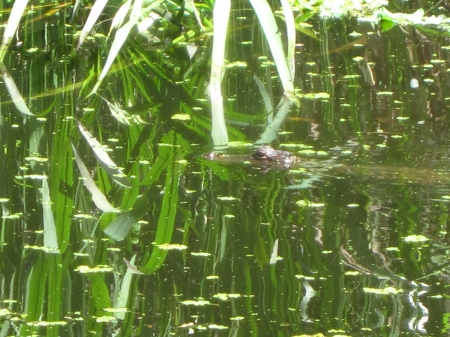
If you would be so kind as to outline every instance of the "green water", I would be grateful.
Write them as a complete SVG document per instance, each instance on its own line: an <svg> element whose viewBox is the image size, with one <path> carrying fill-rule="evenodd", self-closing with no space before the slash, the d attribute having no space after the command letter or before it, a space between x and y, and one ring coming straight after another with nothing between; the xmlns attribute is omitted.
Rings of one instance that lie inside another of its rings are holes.
<svg viewBox="0 0 450 337"><path fill-rule="evenodd" d="M447 290L450 283L448 229L450 190L448 137L449 63L448 39L407 26L382 33L377 25L354 19L308 19L316 38L298 32L295 83L301 94L299 106L293 105L272 144L300 156L303 163L289 167L255 165L244 160L253 148L242 146L227 152L240 154L239 160L206 160L203 154L213 151L207 86L212 39L200 31L186 39L200 47L191 61L184 45L167 43L185 33L176 24L163 21L156 43L134 33L126 43L97 93L113 105L112 111L99 95L90 95L112 42L105 39L117 4L110 4L95 29L96 35L76 50L78 32L89 10L83 8L70 25L71 5L48 5L29 11L5 57L0 96L0 193L1 217L0 302L1 336L295 336L321 334L325 336L447 336L449 332ZM254 15L247 4L240 4L234 11L228 45L228 62L245 62L229 68L223 80L229 140L250 145L262 136L268 119L263 98L254 76L260 78L276 108L283 92ZM12 79L33 117L22 114L7 82ZM2 21L8 20L10 6L3 3Z"/></svg>

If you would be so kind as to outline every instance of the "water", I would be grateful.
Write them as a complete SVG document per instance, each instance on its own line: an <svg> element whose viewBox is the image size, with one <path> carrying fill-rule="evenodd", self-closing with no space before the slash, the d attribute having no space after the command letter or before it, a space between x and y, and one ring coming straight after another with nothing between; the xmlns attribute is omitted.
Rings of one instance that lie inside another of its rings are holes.
<svg viewBox="0 0 450 337"><path fill-rule="evenodd" d="M298 33L296 86L301 90L300 106L292 106L273 146L284 148L302 159L289 167L251 162L249 156L267 123L264 101L253 76L260 78L276 107L283 93L273 65L265 63L268 52L251 10L244 5L235 10L229 44L229 62L247 62L229 70L224 80L229 138L246 146L224 150L232 159L206 159L204 154L213 151L210 136L210 115L206 94L211 40L199 32L192 40L201 47L191 63L181 45L165 45L133 34L119 55L114 69L99 87L100 96L90 95L111 42L102 37L109 29L108 23L96 25L97 35L75 52L73 34L86 14L83 10L72 25L67 24L71 8L63 5L49 16L45 6L27 15L18 36L20 41L9 48L4 64L33 117L21 115L4 84L1 93L0 203L2 208L0 293L2 334L52 336L188 336L296 336L305 335L388 336L448 336L448 209L450 194L447 103L448 99L448 41L408 26L382 33L370 24L352 19L308 20L318 39ZM180 34L178 27L161 22L168 39ZM113 6L105 11L105 20L116 11Z"/></svg>

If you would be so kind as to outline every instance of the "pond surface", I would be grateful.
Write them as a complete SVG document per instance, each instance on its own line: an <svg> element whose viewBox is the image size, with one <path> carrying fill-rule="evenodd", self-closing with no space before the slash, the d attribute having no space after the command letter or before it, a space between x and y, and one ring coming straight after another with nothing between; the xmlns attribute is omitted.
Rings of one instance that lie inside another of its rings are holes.
<svg viewBox="0 0 450 337"><path fill-rule="evenodd" d="M383 32L369 21L352 19L311 19L307 22L317 38L298 32L295 86L299 89L299 105L292 106L272 144L301 158L290 166L251 161L252 144L261 139L269 120L262 85L275 108L283 92L253 12L245 4L235 10L228 45L230 66L224 78L225 105L230 147L216 152L212 159L204 154L214 152L210 138L211 121L206 91L211 38L199 34L191 40L199 47L196 56L190 60L183 44L157 44L139 36L129 39L116 60L114 69L101 85L97 95L89 95L107 54L109 25L97 25L95 35L76 51L74 35L89 10L82 11L72 24L68 24L72 9L67 6L37 8L27 14L15 45L9 48L2 70L3 82L0 94L0 201L2 218L0 272L1 336L366 336L449 336L449 204L450 200L449 101L449 40L407 25ZM181 32L167 23L165 32L171 40ZM117 8L113 6L103 13L108 21ZM34 116L24 115L20 100Z"/></svg>

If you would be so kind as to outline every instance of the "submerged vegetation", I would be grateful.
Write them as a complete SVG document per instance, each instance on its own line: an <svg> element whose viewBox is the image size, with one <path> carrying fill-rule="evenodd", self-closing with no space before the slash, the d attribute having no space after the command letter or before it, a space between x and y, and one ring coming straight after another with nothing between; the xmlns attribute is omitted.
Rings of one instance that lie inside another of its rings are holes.
<svg viewBox="0 0 450 337"><path fill-rule="evenodd" d="M448 176L442 167L449 154L440 144L447 138L449 26L445 3L423 2L423 8L407 8L404 1L203 1L78 0L74 3L0 1L3 40L0 49L0 70L5 88L0 95L1 251L1 302L2 335L189 335L194 329L220 335L222 329L239 336L364 333L370 330L377 336L410 329L411 335L448 330L444 305L424 307L423 298L437 279L436 294L448 286ZM263 167L245 163L249 145L279 143L303 159L299 167ZM236 146L241 159L228 162L204 158L203 153Z"/></svg>

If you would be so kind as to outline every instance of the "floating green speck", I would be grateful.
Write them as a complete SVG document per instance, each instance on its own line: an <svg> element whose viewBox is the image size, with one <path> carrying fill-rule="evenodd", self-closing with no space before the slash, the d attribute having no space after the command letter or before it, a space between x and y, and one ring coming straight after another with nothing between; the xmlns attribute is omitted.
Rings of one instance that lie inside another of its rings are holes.
<svg viewBox="0 0 450 337"><path fill-rule="evenodd" d="M6 215L4 215L3 214L2 219L19 219L21 218L23 214L21 213L12 213L14 214Z"/></svg>
<svg viewBox="0 0 450 337"><path fill-rule="evenodd" d="M184 305L191 306L204 306L212 304L208 301L203 299L199 299L197 300L187 300L180 302Z"/></svg>
<svg viewBox="0 0 450 337"><path fill-rule="evenodd" d="M363 288L363 291L366 293L376 294L383 295L390 295L397 294L402 292L402 290L397 289L393 287L386 287L382 289L376 288Z"/></svg>
<svg viewBox="0 0 450 337"><path fill-rule="evenodd" d="M296 204L301 207L305 207L318 208L324 207L326 205L323 203L316 203L308 201L302 200L298 201L297 200Z"/></svg>
<svg viewBox="0 0 450 337"><path fill-rule="evenodd" d="M120 307L118 308L104 308L103 310L107 312L116 313L123 313L128 311L129 310L125 307Z"/></svg>
<svg viewBox="0 0 450 337"><path fill-rule="evenodd" d="M95 219L95 217L91 215L87 214L83 214L81 213L79 214L75 214L73 217L76 219Z"/></svg>
<svg viewBox="0 0 450 337"><path fill-rule="evenodd" d="M11 311L7 310L9 309L1 308L0 311L0 317L2 317L7 316L11 314Z"/></svg>
<svg viewBox="0 0 450 337"><path fill-rule="evenodd" d="M27 161L42 162L47 162L48 160L48 158L38 157L25 157L26 162Z"/></svg>
<svg viewBox="0 0 450 337"><path fill-rule="evenodd" d="M410 236L406 236L404 239L405 242L426 242L430 240L426 237L422 235L408 235Z"/></svg>
<svg viewBox="0 0 450 337"><path fill-rule="evenodd" d="M247 63L243 61L235 61L237 62L233 62L226 65L226 68L243 67L247 67Z"/></svg>
<svg viewBox="0 0 450 337"><path fill-rule="evenodd" d="M84 274L93 273L97 273L112 272L113 270L113 268L109 266L105 265L99 265L91 267L84 265L80 265L74 270Z"/></svg>
<svg viewBox="0 0 450 337"><path fill-rule="evenodd" d="M217 199L225 201L232 201L237 200L237 198L230 196L225 196L221 197L218 197Z"/></svg>
<svg viewBox="0 0 450 337"><path fill-rule="evenodd" d="M240 294L236 294L230 293L232 294L222 293L218 293L214 295L213 296L213 297L221 300L224 301L231 299L239 298L243 296Z"/></svg>
<svg viewBox="0 0 450 337"><path fill-rule="evenodd" d="M205 252L191 252L191 255L196 256L204 257L211 256L211 253Z"/></svg>
<svg viewBox="0 0 450 337"><path fill-rule="evenodd" d="M313 281L314 279L314 277L302 275L295 275L295 278L301 280Z"/></svg>
<svg viewBox="0 0 450 337"><path fill-rule="evenodd" d="M99 316L101 317L97 317L96 320L97 323L105 323L116 322L117 320L117 318L113 316Z"/></svg>
<svg viewBox="0 0 450 337"><path fill-rule="evenodd" d="M173 244L165 243L163 244L157 245L158 248L162 250L183 250L187 249L187 246L179 244Z"/></svg>
<svg viewBox="0 0 450 337"><path fill-rule="evenodd" d="M191 120L191 116L189 114L185 114L179 113L180 114L175 114L170 118L174 120L179 120L184 121Z"/></svg>
<svg viewBox="0 0 450 337"><path fill-rule="evenodd" d="M67 325L67 322L63 321L55 321L51 322L47 321L38 321L36 322L30 322L26 324L29 326L39 327L56 326L62 326Z"/></svg>
<svg viewBox="0 0 450 337"><path fill-rule="evenodd" d="M209 330L210 329L219 330L223 330L228 329L228 327L221 325L213 324L212 324L208 325Z"/></svg>
<svg viewBox="0 0 450 337"><path fill-rule="evenodd" d="M362 35L361 33L354 31L350 33L349 36L354 37L361 37Z"/></svg>

